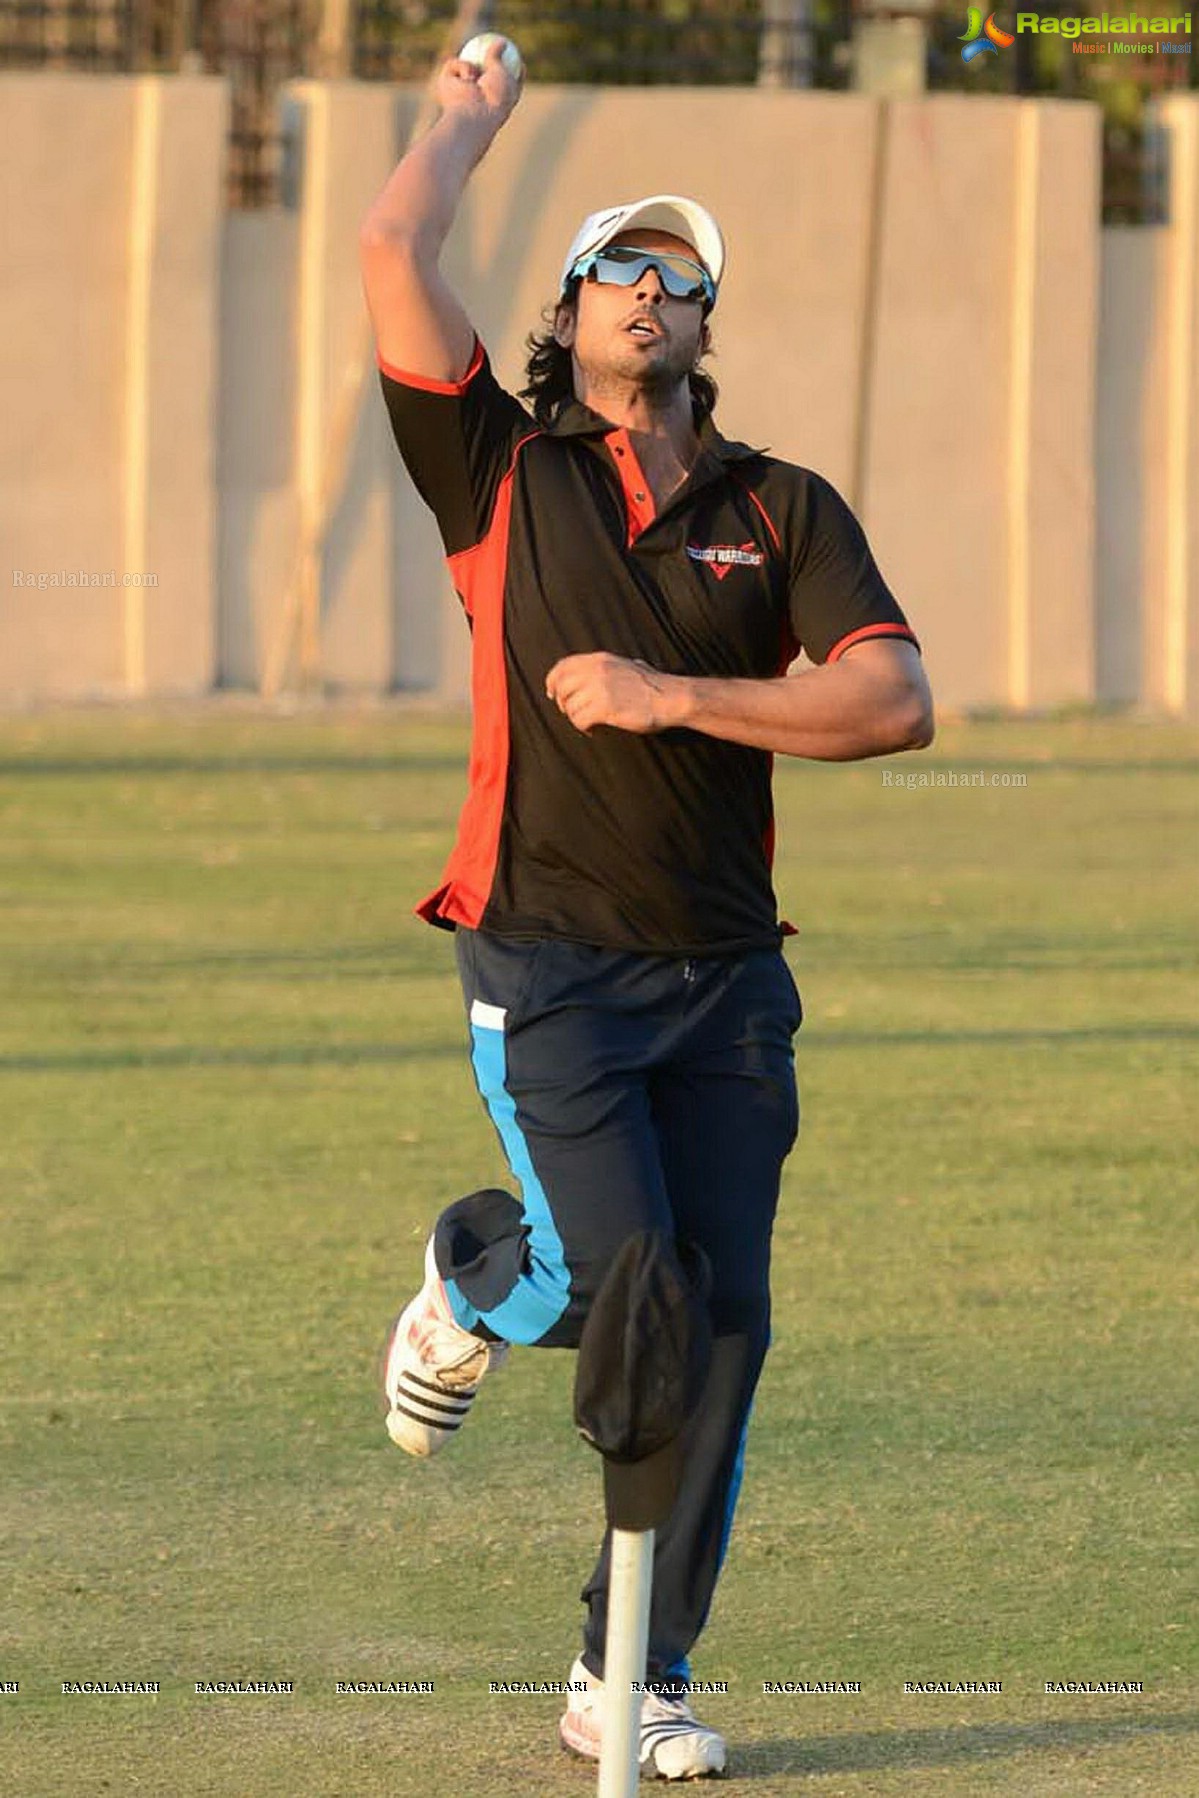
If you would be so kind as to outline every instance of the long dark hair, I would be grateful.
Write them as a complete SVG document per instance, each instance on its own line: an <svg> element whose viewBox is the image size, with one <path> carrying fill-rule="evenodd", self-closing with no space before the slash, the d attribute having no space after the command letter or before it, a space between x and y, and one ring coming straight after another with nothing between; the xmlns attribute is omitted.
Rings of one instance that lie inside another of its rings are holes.
<svg viewBox="0 0 1199 1798"><path fill-rule="evenodd" d="M572 353L558 343L553 334L553 325L559 305L577 306L577 284L575 290L558 302L544 307L541 316L546 329L543 333L531 332L527 338L526 386L520 390L520 397L531 401L534 418L542 429L548 428L563 405L574 398ZM694 424L698 427L704 418L713 412L718 395L718 385L709 373L697 367L688 374ZM711 345L703 354L712 354Z"/></svg>

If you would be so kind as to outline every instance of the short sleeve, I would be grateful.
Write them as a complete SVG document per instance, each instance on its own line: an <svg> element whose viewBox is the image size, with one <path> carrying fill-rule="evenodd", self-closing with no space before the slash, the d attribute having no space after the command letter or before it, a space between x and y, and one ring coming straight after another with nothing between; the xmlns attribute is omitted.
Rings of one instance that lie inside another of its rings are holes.
<svg viewBox="0 0 1199 1798"><path fill-rule="evenodd" d="M789 601L791 630L810 661L818 664L833 661L856 642L875 637L892 637L918 644L900 606L881 575L861 526L846 502L825 478L808 472L799 550L791 570Z"/></svg>
<svg viewBox="0 0 1199 1798"><path fill-rule="evenodd" d="M486 536L501 484L512 463L517 445L537 429L528 411L497 383L483 345L477 340L469 371L457 382L440 382L405 373L379 359L380 377L395 442L416 487L436 518L447 555L452 556L475 546Z"/></svg>

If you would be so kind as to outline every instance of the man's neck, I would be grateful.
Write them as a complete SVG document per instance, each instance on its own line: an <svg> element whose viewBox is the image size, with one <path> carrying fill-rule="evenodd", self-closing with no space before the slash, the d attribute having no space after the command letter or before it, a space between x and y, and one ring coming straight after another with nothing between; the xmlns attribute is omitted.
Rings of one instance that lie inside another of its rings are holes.
<svg viewBox="0 0 1199 1798"><path fill-rule="evenodd" d="M689 470L699 454L699 440L693 420L689 387L684 382L664 403L655 395L629 382L598 383L588 380L576 396L581 402L616 426L627 430L637 446L647 454L673 458L684 470Z"/></svg>

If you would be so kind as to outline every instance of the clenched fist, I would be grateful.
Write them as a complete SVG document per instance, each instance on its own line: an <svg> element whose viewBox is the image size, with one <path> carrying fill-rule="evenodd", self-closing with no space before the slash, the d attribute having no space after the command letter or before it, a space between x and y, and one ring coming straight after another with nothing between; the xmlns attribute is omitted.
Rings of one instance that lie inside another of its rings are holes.
<svg viewBox="0 0 1199 1798"><path fill-rule="evenodd" d="M501 45L497 43L489 47L482 67L457 57L448 59L438 70L434 85L434 96L442 111L463 113L489 122L497 131L514 109L521 95L523 83L511 75L503 63Z"/></svg>
<svg viewBox="0 0 1199 1798"><path fill-rule="evenodd" d="M601 651L568 656L555 663L546 677L546 693L575 728L586 735L601 724L643 735L681 723L680 707L684 684L681 677L668 675L642 662Z"/></svg>

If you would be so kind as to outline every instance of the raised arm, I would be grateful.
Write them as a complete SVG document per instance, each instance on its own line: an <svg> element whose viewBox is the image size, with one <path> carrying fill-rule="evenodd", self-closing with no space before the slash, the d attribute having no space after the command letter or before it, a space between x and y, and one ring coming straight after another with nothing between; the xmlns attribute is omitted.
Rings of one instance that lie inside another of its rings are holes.
<svg viewBox="0 0 1199 1798"><path fill-rule="evenodd" d="M503 68L499 46L492 46L483 69L455 58L445 62L438 75L434 92L442 112L430 130L406 152L366 216L360 231L360 258L366 297L381 359L396 368L429 381L459 381L468 369L474 345L474 328L441 271L438 261L469 178L520 98L520 84Z"/></svg>

